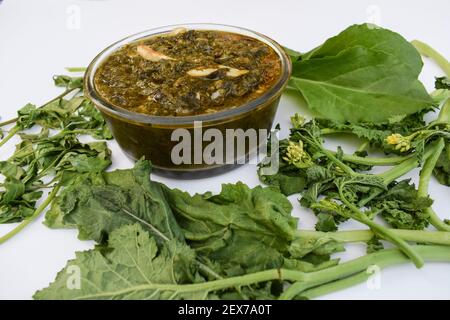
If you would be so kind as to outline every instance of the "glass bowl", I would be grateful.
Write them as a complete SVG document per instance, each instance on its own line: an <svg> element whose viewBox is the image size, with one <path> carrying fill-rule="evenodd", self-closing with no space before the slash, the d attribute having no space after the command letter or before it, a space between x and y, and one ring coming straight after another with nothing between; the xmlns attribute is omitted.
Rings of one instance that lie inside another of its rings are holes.
<svg viewBox="0 0 450 320"><path fill-rule="evenodd" d="M249 129L270 131L282 92L290 78L291 70L290 58L279 44L262 34L243 28L225 25L213 24L184 24L161 27L138 33L125 38L111 45L98 54L87 68L84 85L86 97L91 100L101 113L108 124L114 137L126 155L135 160L144 157L152 162L153 167L155 172L167 175L174 175L186 178L204 177L228 170L242 163L242 153L235 152L231 160L226 154L226 150L236 150L245 145L245 160L255 153L255 148L267 142L259 140L256 147L247 140L238 145L236 140L225 139L220 146L223 155L223 161L212 161L195 153L196 148L195 143L196 139L191 139L189 152L191 161L179 162L179 160L174 161L172 151L181 142L173 139L174 130L180 129L194 137L200 123L202 132L212 129L217 129L225 137L228 128L234 130L241 129L245 133ZM137 113L115 106L105 100L97 91L94 82L94 76L98 68L109 55L124 45L153 36L169 33L177 28L185 28L189 30L204 30L221 31L235 33L256 39L271 47L279 57L281 65L281 72L277 81L259 97L235 108L214 113L190 116L156 116ZM212 141L200 141L202 150Z"/></svg>

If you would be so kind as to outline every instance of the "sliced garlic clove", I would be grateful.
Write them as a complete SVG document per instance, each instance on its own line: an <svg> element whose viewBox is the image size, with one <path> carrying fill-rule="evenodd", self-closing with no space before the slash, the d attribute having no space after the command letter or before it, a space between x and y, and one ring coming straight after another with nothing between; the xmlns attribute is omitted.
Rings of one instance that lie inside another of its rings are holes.
<svg viewBox="0 0 450 320"><path fill-rule="evenodd" d="M187 72L187 74L193 77L205 77L220 69L228 69L227 73L226 71L226 76L235 78L245 74L249 72L249 70L242 69L242 70L223 65L219 65L219 68L200 68L192 69Z"/></svg>
<svg viewBox="0 0 450 320"><path fill-rule="evenodd" d="M227 76L232 77L238 77L242 75L246 74L250 71L248 70L238 70L240 69L231 68L226 74Z"/></svg>
<svg viewBox="0 0 450 320"><path fill-rule="evenodd" d="M163 60L174 60L174 59L154 50L150 47L146 45L138 45L137 48L137 52L141 57L145 59L153 62L157 62Z"/></svg>
<svg viewBox="0 0 450 320"><path fill-rule="evenodd" d="M211 99L214 100L215 100L221 96L221 94L219 90L216 91L211 94Z"/></svg>
<svg viewBox="0 0 450 320"><path fill-rule="evenodd" d="M209 75L218 70L217 68L204 68L202 69L192 69L187 72L188 75L194 77L205 77Z"/></svg>
<svg viewBox="0 0 450 320"><path fill-rule="evenodd" d="M231 67L223 65L220 65L220 68L227 68L228 70L226 74L226 76L235 78L245 74L249 72L249 70L243 69L238 69Z"/></svg>

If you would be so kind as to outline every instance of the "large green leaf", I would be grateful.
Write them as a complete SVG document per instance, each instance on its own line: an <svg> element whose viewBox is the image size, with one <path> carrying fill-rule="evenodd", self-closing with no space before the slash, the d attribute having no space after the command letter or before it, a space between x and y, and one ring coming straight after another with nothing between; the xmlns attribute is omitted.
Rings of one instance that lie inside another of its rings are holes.
<svg viewBox="0 0 450 320"><path fill-rule="evenodd" d="M408 66L411 72L417 76L420 72L423 64L419 52L407 41L400 34L371 24L352 25L339 34L329 39L319 47L303 55L303 59L321 58L325 57L338 55L342 51L348 48L358 46L378 51L398 59L400 64Z"/></svg>
<svg viewBox="0 0 450 320"><path fill-rule="evenodd" d="M168 196L168 201L183 232L190 245L198 251L212 260L218 262L225 271L232 274L240 273L244 270L261 270L268 267L280 267L289 247L290 242L295 238L297 219L290 215L292 207L288 199L276 189L257 187L251 189L243 183L223 184L221 193L217 195L205 194L197 194L193 196L179 190L167 190Z"/></svg>
<svg viewBox="0 0 450 320"><path fill-rule="evenodd" d="M46 215L46 224L52 228L71 227L78 227L80 239L91 239L104 244L112 232L126 225L138 223L161 244L175 239L184 244L187 243L195 250L206 276L216 279L220 276L241 275L247 272L258 271L268 268L293 267L308 271L321 267L307 261L300 263L291 259L289 249L292 241L297 238L297 219L290 215L292 206L288 199L275 188L256 187L252 189L242 183L232 184L224 184L220 193L214 196L210 193L191 195L176 189L174 190L150 179L150 163L143 160L137 162L133 169L121 170L99 174L88 173L81 177L70 180L71 184L60 193ZM324 256L328 261L328 256L321 253L313 253ZM283 264L288 260L290 261L288 267Z"/></svg>
<svg viewBox="0 0 450 320"><path fill-rule="evenodd" d="M412 114L432 105L433 101L418 78L422 65L419 54L407 41L397 34L385 29L371 27L367 25L359 25L350 27L339 35L329 40L322 46L300 57L298 61L293 61L293 72L289 86L302 94L312 111L319 117L342 123L346 122L359 123L357 122L384 123L396 117Z"/></svg>
<svg viewBox="0 0 450 320"><path fill-rule="evenodd" d="M101 251L96 249L77 253L75 259L68 262L67 266L59 272L54 282L49 287L37 292L34 296L35 299L167 299L171 298L196 299L208 297L208 292L200 290L194 293L177 291L177 284L190 283L202 281L196 272L195 253L187 246L175 240L170 241L158 246L155 240L138 224L120 227L111 233L107 247Z"/></svg>
<svg viewBox="0 0 450 320"><path fill-rule="evenodd" d="M84 239L92 239L98 242L105 241L110 232L126 224L140 223L149 231L156 235L158 240L164 240L177 239L184 242L183 236L162 193L161 184L150 182L150 175L151 167L148 161L139 161L132 170L119 170L99 175L89 175L76 181L65 189L55 201L46 216L46 224L50 227L77 226L79 230L79 238Z"/></svg>

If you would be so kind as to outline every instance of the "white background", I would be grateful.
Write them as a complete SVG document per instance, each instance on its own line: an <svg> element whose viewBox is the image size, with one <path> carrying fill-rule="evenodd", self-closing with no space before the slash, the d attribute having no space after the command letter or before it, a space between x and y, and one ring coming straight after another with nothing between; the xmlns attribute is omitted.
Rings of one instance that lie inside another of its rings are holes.
<svg viewBox="0 0 450 320"><path fill-rule="evenodd" d="M63 73L66 66L86 66L99 51L111 43L133 33L164 25L191 22L209 22L229 24L246 27L270 36L282 44L300 51L307 51L352 24L370 21L398 32L410 40L417 38L429 43L450 58L449 29L450 1L375 1L325 1L321 0L293 1L272 0L236 1L231 0L219 1L206 0L176 1L172 0L154 1L115 1L111 0L58 1L4 0L0 6L0 116L5 120L15 116L16 109L29 102L41 104L61 92L51 84L52 74ZM8 242L0 246L0 299L29 299L36 290L46 286L77 250L86 250L93 246L93 242L79 241L75 230L51 230L42 225L40 218ZM423 269L417 270L411 264L398 266L383 270L379 289L369 289L366 283L322 298L331 299L450 299L450 265L429 262ZM153 176L154 179L191 192L219 191L221 183L243 181L251 186L258 185L255 165L249 165L217 177L202 180L180 181ZM434 208L443 217L450 217L448 204L449 190L433 181L430 189L431 195L435 200ZM289 97L282 97L276 120L284 128L283 133L287 132L289 116L296 112L308 113L306 109L298 106ZM294 215L300 217L300 228L313 228L315 221L314 215L300 207L293 195ZM432 90L433 76L443 74L432 62L427 61L421 78L428 89ZM109 144L113 151L113 168L127 168L133 165L113 142ZM345 260L365 253L362 245L350 245L346 253L339 255ZM12 151L14 142L0 149L0 160L6 159ZM345 229L365 227L350 222L343 225ZM12 226L0 225L0 234L7 232ZM346 142L348 148L352 143Z"/></svg>

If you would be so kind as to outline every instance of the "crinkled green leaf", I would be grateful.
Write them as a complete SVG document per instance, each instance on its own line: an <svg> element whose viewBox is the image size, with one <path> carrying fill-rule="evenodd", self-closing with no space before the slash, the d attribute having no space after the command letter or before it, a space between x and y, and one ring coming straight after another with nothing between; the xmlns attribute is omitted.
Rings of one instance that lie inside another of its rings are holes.
<svg viewBox="0 0 450 320"><path fill-rule="evenodd" d="M271 175L260 175L260 181L270 186L278 187L283 194L287 196L303 191L306 185L306 180L304 176L300 173L296 172L290 173L284 173L278 172L277 174Z"/></svg>
<svg viewBox="0 0 450 320"><path fill-rule="evenodd" d="M293 241L289 247L289 251L292 257L297 258L302 258L311 253L318 255L329 255L336 252L341 252L345 250L343 244L325 236L320 238L314 239L309 239L299 238Z"/></svg>
<svg viewBox="0 0 450 320"><path fill-rule="evenodd" d="M292 207L289 201L275 189L257 187L252 189L241 183L233 184L223 184L221 194L212 196L208 194L197 194L192 196L185 192L177 190L167 190L168 201L183 232L190 245L198 252L219 263L230 274L241 273L245 270L261 270L265 268L280 266L283 260L283 255L287 253L289 244L295 237L297 221L290 214Z"/></svg>
<svg viewBox="0 0 450 320"><path fill-rule="evenodd" d="M437 77L435 81L435 88L438 89L446 89L450 90L450 79L447 77Z"/></svg>
<svg viewBox="0 0 450 320"><path fill-rule="evenodd" d="M202 282L202 278L198 276L195 260L195 253L187 246L175 240L158 245L154 238L137 223L119 228L112 232L109 238L107 246L101 251L95 249L83 252L78 252L75 259L68 262L67 266L59 272L54 282L48 287L39 291L34 295L35 299L169 299L177 298L181 299L208 298L209 291L183 292L177 291L177 284ZM78 283L76 277L81 276ZM75 287L79 283L79 288Z"/></svg>
<svg viewBox="0 0 450 320"><path fill-rule="evenodd" d="M32 216L34 212L34 202L28 202L20 203L0 205L0 223L13 223L22 221L22 220Z"/></svg>
<svg viewBox="0 0 450 320"><path fill-rule="evenodd" d="M6 161L0 161L0 173L6 177L7 178L19 179L25 174L25 170L21 167L13 163Z"/></svg>
<svg viewBox="0 0 450 320"><path fill-rule="evenodd" d="M53 78L55 86L62 87L66 87L66 89L70 89L81 88L83 87L83 77L71 77L67 75L55 75Z"/></svg>
<svg viewBox="0 0 450 320"><path fill-rule="evenodd" d="M393 228L408 229L421 230L427 227L429 223L428 219L428 215L425 210L426 208L430 207L433 201L428 197L419 197L418 192L413 184L410 183L409 180L403 180L399 182L391 184L387 191L369 203L369 206L376 210Z"/></svg>
<svg viewBox="0 0 450 320"><path fill-rule="evenodd" d="M450 186L450 146L447 142L444 148L444 149L439 157L434 169L433 172L434 175L439 182L440 183L447 186Z"/></svg>
<svg viewBox="0 0 450 320"><path fill-rule="evenodd" d="M159 230L166 239L176 239L183 241L183 236L173 216L169 205L165 199L161 185L150 181L151 165L146 161L138 161L133 169L116 171L99 175L88 175L83 179L77 180L62 191L55 201L47 214L45 223L50 227L77 226L79 230L79 238L84 239L92 239L102 243L112 231L126 224L140 223L149 231L155 233L155 229Z"/></svg>
<svg viewBox="0 0 450 320"><path fill-rule="evenodd" d="M315 225L315 229L318 231L327 232L336 231L337 229L337 224L335 218L333 214L324 212L321 212L317 214L317 218L318 220L316 224Z"/></svg>
<svg viewBox="0 0 450 320"><path fill-rule="evenodd" d="M374 236L367 242L367 248L366 250L367 254L373 253L381 250L384 249L384 245L383 244L378 237Z"/></svg>
<svg viewBox="0 0 450 320"><path fill-rule="evenodd" d="M94 142L83 144L73 135L69 135L49 138L46 134L38 138L30 136L16 146L16 150L10 159L0 162L0 173L6 177L3 186L4 190L0 192L0 203L2 207L0 215L0 223L18 222L31 216L36 203L40 198L42 194L41 188L45 187L41 179L46 176L53 176L54 183L66 172L74 171L78 173L91 172L101 172L111 164L110 153L105 142Z"/></svg>

